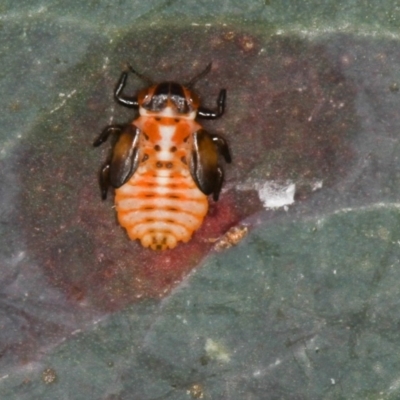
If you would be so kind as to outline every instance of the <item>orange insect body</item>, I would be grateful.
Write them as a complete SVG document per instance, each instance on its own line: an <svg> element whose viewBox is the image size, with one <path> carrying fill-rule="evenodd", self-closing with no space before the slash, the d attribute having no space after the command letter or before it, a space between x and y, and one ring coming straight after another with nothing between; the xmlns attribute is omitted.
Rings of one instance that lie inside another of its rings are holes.
<svg viewBox="0 0 400 400"><path fill-rule="evenodd" d="M103 199L106 199L107 190L110 185L115 188L115 203L119 224L125 228L131 240L139 239L143 246L156 250L174 248L179 241L186 242L192 237L193 232L199 228L208 210L208 195L213 194L214 200L218 200L223 178L223 172L217 160L220 153L228 163L231 159L228 147L224 139L217 135L206 132L195 120L196 116L211 119L219 118L224 113L226 90L221 90L217 103L218 111L214 112L200 106L197 97L187 88L211 69L211 63L205 71L185 86L172 82L164 82L141 91L137 97L127 97L121 94L127 80L127 73L123 71L116 89L115 96L118 102L125 106L139 109L140 116L127 126L112 125L107 127L93 145L98 146L106 140L110 133L115 132L119 135L109 159L103 167L100 178Z"/></svg>
<svg viewBox="0 0 400 400"><path fill-rule="evenodd" d="M119 222L126 230L131 239L140 239L143 246L155 249L171 248L175 247L178 241L187 242L191 237L193 232L199 228L208 210L208 203L207 196L199 190L192 177L186 162L190 151L190 144L188 140L192 132L201 127L191 119L178 119L167 117L140 117L132 123L143 132L140 145L144 154L143 160L136 171L127 183L115 190L115 202Z"/></svg>

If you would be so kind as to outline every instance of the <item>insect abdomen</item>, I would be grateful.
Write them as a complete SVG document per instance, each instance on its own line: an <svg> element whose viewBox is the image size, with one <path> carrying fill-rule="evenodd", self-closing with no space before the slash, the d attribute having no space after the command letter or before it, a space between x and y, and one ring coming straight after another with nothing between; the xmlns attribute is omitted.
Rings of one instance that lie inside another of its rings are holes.
<svg viewBox="0 0 400 400"><path fill-rule="evenodd" d="M116 191L115 201L119 222L126 230L131 240L140 239L143 246L150 247L155 250L162 250L175 247L178 241L188 242L194 231L199 228L208 210L208 203L207 198L195 185L190 177L180 177L180 184L176 186L176 179L165 179L164 184L157 182L157 178L150 179L137 172L131 180ZM168 187L173 183L173 188Z"/></svg>

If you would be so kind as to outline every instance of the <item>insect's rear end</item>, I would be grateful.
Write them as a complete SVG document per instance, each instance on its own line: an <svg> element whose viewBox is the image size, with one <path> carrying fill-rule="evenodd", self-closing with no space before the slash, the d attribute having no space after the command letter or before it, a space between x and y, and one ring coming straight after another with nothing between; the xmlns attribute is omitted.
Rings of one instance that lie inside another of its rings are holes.
<svg viewBox="0 0 400 400"><path fill-rule="evenodd" d="M134 108L139 108L140 117L125 127L114 125L107 127L95 142L96 147L106 140L110 133L115 132L119 134L110 158L103 167L101 175L102 197L106 197L108 185L115 187L115 203L119 222L126 230L130 239L139 239L143 246L156 250L174 248L179 241L187 242L200 226L208 210L208 195L213 193L214 201L218 199L224 175L218 161L218 153L222 154L227 162L230 162L229 150L225 141L220 137L206 132L195 120L196 115L210 119L217 118L223 114L225 103L225 90L221 90L218 100L218 111L214 112L199 106L198 98L185 86L172 82L164 82L141 91L137 97L127 97L121 95L128 73L123 72L115 93L116 99L123 105ZM199 77L203 76L211 68L211 64Z"/></svg>

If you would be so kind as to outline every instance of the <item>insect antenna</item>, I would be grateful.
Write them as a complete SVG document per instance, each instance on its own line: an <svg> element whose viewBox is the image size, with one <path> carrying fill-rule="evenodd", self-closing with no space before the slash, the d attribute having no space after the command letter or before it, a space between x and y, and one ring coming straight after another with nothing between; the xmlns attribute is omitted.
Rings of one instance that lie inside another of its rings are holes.
<svg viewBox="0 0 400 400"><path fill-rule="evenodd" d="M137 71L128 63L127 66L132 73L133 73L141 79L146 82L150 85L152 85L155 83L152 80L145 75L140 73Z"/></svg>
<svg viewBox="0 0 400 400"><path fill-rule="evenodd" d="M193 87L196 82L202 78L207 74L210 72L212 66L212 62L210 62L205 69L193 78L186 84L184 86L190 89L191 88Z"/></svg>

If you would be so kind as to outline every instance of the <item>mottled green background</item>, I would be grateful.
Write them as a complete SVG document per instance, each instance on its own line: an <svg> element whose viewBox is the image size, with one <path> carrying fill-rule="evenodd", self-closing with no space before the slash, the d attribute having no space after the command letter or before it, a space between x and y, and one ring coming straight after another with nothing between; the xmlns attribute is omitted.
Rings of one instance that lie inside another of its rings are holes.
<svg viewBox="0 0 400 400"><path fill-rule="evenodd" d="M181 1L3 2L0 6L1 199L0 208L0 399L6 399L249 399L400 399L400 245L399 168L400 1ZM199 89L210 106L220 86L228 86L228 115L213 125L227 137L233 149L234 163L227 170L227 191L221 200L218 224L228 217L249 227L249 235L236 247L219 254L204 247L189 247L184 259L189 265L174 284L162 282L168 262L175 263L180 254L169 259L147 257L135 244L129 249L117 227L109 234L110 205L92 202L98 193L94 176L107 150L97 153L89 146L98 132L113 117L120 122L131 118L131 112L117 109L112 102L112 90L124 62L131 61L159 80L176 69L185 79L193 74L192 59L207 64L212 53L215 71ZM256 194L237 189L242 184L269 178L292 179L302 191L288 209L268 210L246 205ZM112 254L138 263L133 272L117 260L113 271L98 268ZM111 279L116 270L135 277L138 272L144 287ZM234 32L234 43L211 50L213 38L227 37L227 32ZM316 192L306 188L314 178L324 182ZM317 122L309 129L309 116L317 115ZM272 143L267 141L269 131L277 132ZM296 97L309 86L309 97ZM96 286L89 289L92 270ZM152 293L148 286L151 282L158 283ZM143 45L130 49L135 40ZM277 145L279 131L284 143ZM143 270L158 276L150 279ZM290 62L297 66L290 75Z"/></svg>

